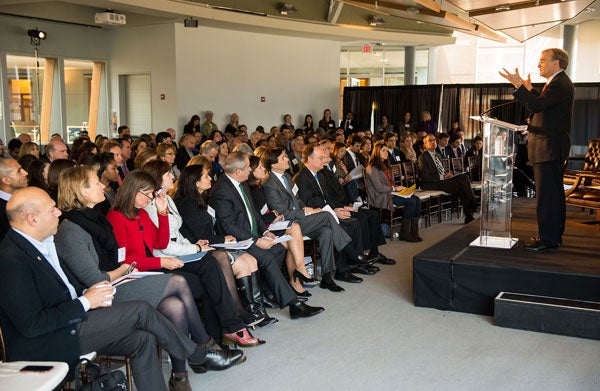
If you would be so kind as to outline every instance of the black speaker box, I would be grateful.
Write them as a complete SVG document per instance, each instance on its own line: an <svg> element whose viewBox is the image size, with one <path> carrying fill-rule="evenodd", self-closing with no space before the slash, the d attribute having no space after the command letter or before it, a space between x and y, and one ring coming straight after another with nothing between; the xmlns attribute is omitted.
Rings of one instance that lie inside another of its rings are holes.
<svg viewBox="0 0 600 391"><path fill-rule="evenodd" d="M600 303L532 295L504 292L500 292L494 301L494 321L497 326L556 334L600 340Z"/></svg>

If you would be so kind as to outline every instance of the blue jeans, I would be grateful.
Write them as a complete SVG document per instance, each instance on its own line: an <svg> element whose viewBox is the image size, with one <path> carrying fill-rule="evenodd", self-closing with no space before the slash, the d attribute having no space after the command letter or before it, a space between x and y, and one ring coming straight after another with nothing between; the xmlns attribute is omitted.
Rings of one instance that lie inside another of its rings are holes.
<svg viewBox="0 0 600 391"><path fill-rule="evenodd" d="M414 195L409 198L405 198L400 196L393 195L393 204L397 206L404 206L403 218L407 219L418 218L420 215L421 206L420 199Z"/></svg>

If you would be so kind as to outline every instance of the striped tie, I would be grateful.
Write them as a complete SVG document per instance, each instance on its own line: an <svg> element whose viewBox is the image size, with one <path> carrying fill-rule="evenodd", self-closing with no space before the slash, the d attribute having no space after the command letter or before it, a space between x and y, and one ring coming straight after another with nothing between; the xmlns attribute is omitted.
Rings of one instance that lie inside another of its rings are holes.
<svg viewBox="0 0 600 391"><path fill-rule="evenodd" d="M443 166L441 162L437 156L434 156L434 161L441 179L444 177L445 173L444 167Z"/></svg>

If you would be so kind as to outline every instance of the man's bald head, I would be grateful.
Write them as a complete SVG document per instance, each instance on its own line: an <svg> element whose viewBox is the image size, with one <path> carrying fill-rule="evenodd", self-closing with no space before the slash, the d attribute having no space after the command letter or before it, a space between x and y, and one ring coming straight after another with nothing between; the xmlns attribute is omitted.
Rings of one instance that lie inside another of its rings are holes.
<svg viewBox="0 0 600 391"><path fill-rule="evenodd" d="M59 221L58 218L61 214L60 210L56 208L55 202L49 196L46 192L35 186L16 190L6 205L7 216L10 226L30 236L39 241L42 241L48 237L56 233Z"/></svg>

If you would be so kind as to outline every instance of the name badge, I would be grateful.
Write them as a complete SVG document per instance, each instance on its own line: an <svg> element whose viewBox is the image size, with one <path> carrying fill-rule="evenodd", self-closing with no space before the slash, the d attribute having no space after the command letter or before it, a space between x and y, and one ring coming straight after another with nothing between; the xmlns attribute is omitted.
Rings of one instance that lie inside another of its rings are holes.
<svg viewBox="0 0 600 391"><path fill-rule="evenodd" d="M126 257L126 248L124 247L120 247L122 248L118 248L118 262L121 263L125 261Z"/></svg>
<svg viewBox="0 0 600 391"><path fill-rule="evenodd" d="M298 164L298 160L295 158L293 158L292 161L293 164L296 165Z"/></svg>
<svg viewBox="0 0 600 391"><path fill-rule="evenodd" d="M207 208L208 213L210 214L212 218L216 218L216 213L214 209L209 205Z"/></svg>
<svg viewBox="0 0 600 391"><path fill-rule="evenodd" d="M354 126L350 125L347 127L352 130L354 128L352 127Z"/></svg>
<svg viewBox="0 0 600 391"><path fill-rule="evenodd" d="M292 189L293 194L296 195L297 195L298 191L299 190L297 185L295 184Z"/></svg>
<svg viewBox="0 0 600 391"><path fill-rule="evenodd" d="M395 156L395 160L399 162L400 161L400 157L399 156Z"/></svg>
<svg viewBox="0 0 600 391"><path fill-rule="evenodd" d="M263 207L261 208L260 213L261 215L265 215L268 211L268 207L266 203L265 203Z"/></svg>

